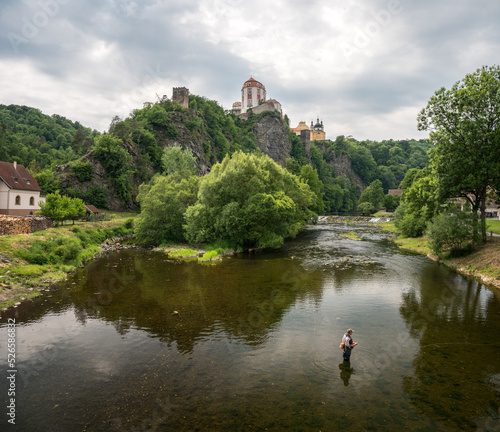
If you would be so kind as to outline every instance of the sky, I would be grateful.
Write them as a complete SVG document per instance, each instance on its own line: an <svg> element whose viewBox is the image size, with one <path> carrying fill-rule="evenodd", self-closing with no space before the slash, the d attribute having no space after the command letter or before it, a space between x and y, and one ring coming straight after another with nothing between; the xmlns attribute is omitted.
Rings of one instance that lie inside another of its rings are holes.
<svg viewBox="0 0 500 432"><path fill-rule="evenodd" d="M0 4L0 103L32 106L49 115L58 114L101 132L107 131L114 116L125 118L134 110L165 95L171 99L173 87L186 86L191 93L216 101L228 111L234 102L241 100L241 87L251 76L266 86L267 97L279 100L293 127L300 122L323 121L328 139L343 135L362 140L426 138L429 132L418 131L416 117L434 93L443 86L447 88L484 65L500 65L500 2L491 0L279 0L4 0Z"/></svg>

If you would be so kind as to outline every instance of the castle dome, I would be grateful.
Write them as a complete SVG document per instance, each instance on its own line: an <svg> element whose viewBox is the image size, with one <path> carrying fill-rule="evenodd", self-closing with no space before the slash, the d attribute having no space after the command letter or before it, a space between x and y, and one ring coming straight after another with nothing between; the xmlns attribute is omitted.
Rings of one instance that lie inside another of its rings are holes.
<svg viewBox="0 0 500 432"><path fill-rule="evenodd" d="M265 88L263 84L256 80L252 77L250 77L250 79L246 81L243 85L243 88L248 87L252 87Z"/></svg>

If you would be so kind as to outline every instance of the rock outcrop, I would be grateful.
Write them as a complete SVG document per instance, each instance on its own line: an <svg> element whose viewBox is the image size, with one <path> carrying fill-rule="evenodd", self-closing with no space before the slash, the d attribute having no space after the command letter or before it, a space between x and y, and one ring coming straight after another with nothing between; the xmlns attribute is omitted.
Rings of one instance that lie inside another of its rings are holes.
<svg viewBox="0 0 500 432"><path fill-rule="evenodd" d="M285 166L286 161L290 156L292 146L288 136L288 128L284 121L272 115L266 115L256 122L253 128L253 132L257 139L260 150L280 165Z"/></svg>

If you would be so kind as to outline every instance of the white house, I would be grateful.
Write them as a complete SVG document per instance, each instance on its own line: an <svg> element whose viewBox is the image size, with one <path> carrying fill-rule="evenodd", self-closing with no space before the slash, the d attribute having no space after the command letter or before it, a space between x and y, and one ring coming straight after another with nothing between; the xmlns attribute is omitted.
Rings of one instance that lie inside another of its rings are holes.
<svg viewBox="0 0 500 432"><path fill-rule="evenodd" d="M38 184L35 178L27 171L25 167L16 163L0 162L0 214L21 216L33 214L40 209L39 202L45 202L45 198L40 196L41 189Z"/></svg>

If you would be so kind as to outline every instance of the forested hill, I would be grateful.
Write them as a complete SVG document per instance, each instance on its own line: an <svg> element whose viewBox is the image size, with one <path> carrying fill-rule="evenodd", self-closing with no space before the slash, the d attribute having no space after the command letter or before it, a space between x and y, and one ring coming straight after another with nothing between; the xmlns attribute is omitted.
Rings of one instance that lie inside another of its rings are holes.
<svg viewBox="0 0 500 432"><path fill-rule="evenodd" d="M15 160L35 173L54 164L66 163L76 158L75 150L87 139L87 143L89 150L93 139L99 133L56 114L51 116L43 114L40 110L25 106L0 104L0 161L11 162Z"/></svg>
<svg viewBox="0 0 500 432"><path fill-rule="evenodd" d="M199 175L209 173L213 164L222 160L224 156L240 150L247 153L263 151L294 174L300 174L303 165L309 164L316 169L322 183L323 199L326 212L347 212L355 210L362 191L376 180L380 181L385 192L398 187L408 169L425 167L428 163L427 152L431 145L425 140L383 141L359 141L351 137L339 136L333 141L312 142L309 150L289 128L288 120L276 112L265 112L243 120L225 111L218 103L199 96L190 95L188 110L166 99L153 103L145 103L143 107L135 110L126 118L113 117L108 133L100 134L58 115L48 116L33 108L12 105L8 106L0 105L0 160L11 162L15 160L27 167L36 177L45 194L57 191L81 199L100 208L119 210L139 208L136 199L139 185L150 180L154 174L162 172L162 155L165 148L176 146L189 149L195 157Z"/></svg>

